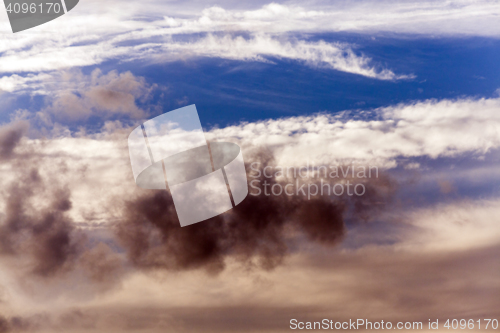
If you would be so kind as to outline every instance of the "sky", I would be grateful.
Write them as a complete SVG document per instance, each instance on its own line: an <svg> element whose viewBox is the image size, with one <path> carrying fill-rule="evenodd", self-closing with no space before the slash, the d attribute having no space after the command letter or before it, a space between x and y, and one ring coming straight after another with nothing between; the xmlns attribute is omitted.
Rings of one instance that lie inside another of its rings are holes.
<svg viewBox="0 0 500 333"><path fill-rule="evenodd" d="M72 11L46 24L13 34L5 10L0 12L0 332L289 332L291 318L301 322L365 320L392 322L417 322L440 321L440 332L447 319L500 319L500 260L500 153L500 3L496 1L251 1L174 1L82 0ZM375 167L378 176L359 179L351 175L325 180L331 186L355 180L366 188L364 195L249 195L241 204L225 214L181 229L169 191L139 189L134 182L127 144L128 134L147 119L195 103L208 142L237 142L245 160L248 180L280 185L301 181L308 189L321 187L323 178L263 175L263 168L346 168Z"/></svg>

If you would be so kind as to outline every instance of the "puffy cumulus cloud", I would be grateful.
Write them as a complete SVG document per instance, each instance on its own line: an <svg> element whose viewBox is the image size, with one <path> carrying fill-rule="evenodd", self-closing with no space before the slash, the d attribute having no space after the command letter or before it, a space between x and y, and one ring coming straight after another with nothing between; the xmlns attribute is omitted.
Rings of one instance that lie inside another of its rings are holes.
<svg viewBox="0 0 500 333"><path fill-rule="evenodd" d="M11 93L11 97L26 94L44 96L45 106L34 114L27 111L20 110L12 116L38 122L38 127L52 127L54 123L76 123L87 120L91 117L103 120L119 117L123 119L138 119L146 117L148 111L141 108L138 104L148 102L157 87L155 84L150 85L145 82L144 78L135 76L130 72L121 72L111 71L105 74L100 69L96 69L87 75L78 70L59 71L21 77L17 75L2 78L3 88Z"/></svg>
<svg viewBox="0 0 500 333"><path fill-rule="evenodd" d="M399 157L452 157L471 152L479 157L500 146L500 139L498 135L500 128L500 98L484 99L430 100L381 108L370 112L362 112L353 118L354 112L338 115L319 114L314 116L295 117L249 123L214 130L210 132L211 137L226 138L238 138L242 144L261 145L270 147L276 151L276 157L281 165L292 165L305 162L295 157L302 156L315 164L327 163L331 161L350 161L354 160L377 163L392 168Z"/></svg>
<svg viewBox="0 0 500 333"><path fill-rule="evenodd" d="M51 106L43 111L53 115L58 119L73 121L78 120L85 120L92 116L96 116L105 119L115 115L129 117L133 119L145 118L146 113L136 105L136 99L147 97L148 87L143 78L135 77L132 73L128 72L118 74L115 70L103 75L100 70L95 70L89 77L86 84L82 86L80 81L77 91L65 91L60 93L53 101ZM78 76L70 79L74 80L81 78Z"/></svg>

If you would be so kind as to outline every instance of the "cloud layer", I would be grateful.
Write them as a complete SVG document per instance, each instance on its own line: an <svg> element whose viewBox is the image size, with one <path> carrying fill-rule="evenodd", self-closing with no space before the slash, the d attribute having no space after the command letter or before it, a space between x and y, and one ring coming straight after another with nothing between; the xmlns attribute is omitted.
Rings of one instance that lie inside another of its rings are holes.
<svg viewBox="0 0 500 333"><path fill-rule="evenodd" d="M256 146L263 145L272 147L278 151L277 158L282 165L294 165L300 163L296 158L297 154L318 164L334 160L339 161L359 160L375 162L388 167L394 167L399 157L452 157L467 153L479 156L500 147L499 130L500 120L498 116L500 108L500 98L484 99L430 100L381 108L374 111L360 113L354 117L352 112L339 115L320 114L313 116L293 117L245 124L213 130L213 137L239 138L243 143L250 143Z"/></svg>
<svg viewBox="0 0 500 333"><path fill-rule="evenodd" d="M0 45L0 73L27 73L42 72L66 68L96 65L108 60L125 60L141 59L147 61L169 61L194 57L212 57L250 61L270 61L274 58L297 60L309 65L324 67L383 80L412 78L412 73L396 73L371 61L370 57L356 52L353 45L323 42L313 42L303 38L303 33L350 31L369 33L384 31L430 35L496 35L495 25L491 24L500 10L497 3L485 1L477 2L462 1L453 5L443 2L425 2L418 4L381 2L365 2L347 5L306 4L302 7L291 4L268 3L257 9L244 10L219 7L200 8L197 4L187 4L181 9L172 4L170 11L153 1L121 5L119 14L114 10L115 2L110 2L105 5L89 1L82 7L59 19L37 28L37 33L29 31L14 35L9 33L7 24ZM1 89L11 91L15 83L23 85L32 79L28 77L21 79L14 75L0 82ZM91 10L97 5L100 11Z"/></svg>
<svg viewBox="0 0 500 333"><path fill-rule="evenodd" d="M498 3L494 1L463 1L451 3L442 1L431 1L415 3L397 2L365 1L348 4L307 3L300 6L286 3L268 3L259 8L236 9L230 4L205 8L196 3L183 3L182 8L172 4L166 7L155 1L148 1L138 4L109 1L105 4L89 0L68 15L30 31L19 34L10 33L5 11L0 11L4 23L0 45L0 73L26 73L100 64L106 60L143 59L148 61L159 58L163 61L201 56L255 61L273 57L290 59L383 80L411 78L411 73L393 73L390 69L371 64L369 57L355 53L352 46L321 42L311 42L300 38L301 34L347 31L365 33L390 32L431 36L440 35L465 35L498 36L500 32L495 24L500 10ZM20 79L15 76L1 81L6 91ZM119 5L120 11L114 9Z"/></svg>
<svg viewBox="0 0 500 333"><path fill-rule="evenodd" d="M438 199L420 206L419 179L403 182L394 167L401 165L409 178L421 169L421 159L475 160L488 162L499 148L499 98L485 99L432 100L390 106L366 112L294 117L243 124L207 131L208 140L239 142L246 161L288 166L363 163L380 166L382 178L367 184L370 195L362 198L300 197L252 197L224 216L186 228L179 228L168 192L137 189L133 181L126 144L131 127L118 121L108 122L96 133L75 132L58 123L60 130L43 133L28 128L40 119L21 114L13 123L0 128L0 167L2 172L0 200L1 262L0 284L5 287L0 306L0 328L5 331L54 330L76 331L84 328L94 332L139 329L152 332L170 330L204 331L207 322L218 331L233 331L246 327L277 332L287 330L291 316L306 320L320 320L335 313L338 319L364 315L375 320L424 320L451 316L458 311L468 316L498 315L497 285L499 232L496 222L498 198L464 198L439 173L427 173L425 181L435 183ZM50 113L60 102L59 97L71 93L84 105L114 111L116 93L134 96L128 106L148 96L151 87L142 79L126 73L95 71L90 77L71 71L65 87L57 85L56 93L39 112L59 118L71 117L73 110L58 109L61 113ZM474 183L485 174L461 164L452 171L472 174L468 181ZM415 188L412 196L400 199L400 187ZM202 322L196 320L201 310L214 315ZM489 174L489 183L500 179L499 172ZM264 314L278 313L280 320Z"/></svg>

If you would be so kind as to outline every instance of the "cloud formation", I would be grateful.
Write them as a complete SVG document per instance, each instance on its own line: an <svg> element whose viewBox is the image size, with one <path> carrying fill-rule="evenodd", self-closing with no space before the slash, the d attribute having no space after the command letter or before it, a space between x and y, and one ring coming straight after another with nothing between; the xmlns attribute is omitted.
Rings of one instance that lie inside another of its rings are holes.
<svg viewBox="0 0 500 333"><path fill-rule="evenodd" d="M263 194L259 195L251 194L241 203L228 212L200 223L180 228L172 198L167 191L152 191L133 200L126 201L124 218L118 225L118 235L128 252L132 262L140 267L152 269L162 268L176 270L203 268L217 272L221 271L229 260L255 265L267 269L276 268L291 251L290 247L298 238L326 246L337 245L345 234L345 218L349 212L353 221L374 219L379 209L390 202L397 186L389 177L380 174L380 178L364 179L365 192L363 196L347 196L321 195L318 191L313 195L287 195L284 191L276 195ZM246 154L247 163L259 162L262 168L275 164L273 155L266 152L259 151L252 156ZM316 186L327 184L331 186L341 181L337 179L325 177L321 179L311 179L307 182ZM278 185L283 182L274 175L267 177L262 173L251 179ZM291 175L287 182L294 182L298 180L298 176ZM251 172L248 164L247 171Z"/></svg>
<svg viewBox="0 0 500 333"><path fill-rule="evenodd" d="M203 37L196 37L191 41L180 41L168 38L161 42L153 43L145 42L130 46L123 45L129 38L133 40L138 37L133 35L116 37L83 46L70 46L60 45L56 47L46 48L42 51L34 47L29 50L2 56L0 71L4 73L15 72L19 73L47 71L100 64L106 60L121 59L126 55L128 61L140 59L149 62L165 62L200 57L210 57L246 61L255 61L272 62L272 58L295 60L314 67L322 67L382 80L396 80L413 78L413 74L396 74L390 70L373 63L372 58L357 54L350 45L346 44L308 41L292 39L284 37L278 38L268 35L258 34L250 37L236 36L229 34L210 34ZM27 83L42 77L40 76L29 76L21 77L17 74L10 76L5 76L0 79L0 88L6 91L13 91L26 87ZM159 31L156 35L142 37L150 38L163 36L163 32ZM68 59L63 62L53 61L55 57Z"/></svg>
<svg viewBox="0 0 500 333"><path fill-rule="evenodd" d="M339 115L320 114L313 116L294 117L237 125L211 131L214 138L239 138L242 144L249 143L256 146L263 145L271 147L277 151L276 157L281 165L294 165L298 163L296 156L302 156L317 165L334 161L360 160L390 167L396 166L398 157L454 157L468 152L479 157L490 151L500 147L500 140L498 136L500 129L500 98L484 99L430 100L379 108L371 112L363 112L360 116L352 117L353 113L346 113Z"/></svg>
<svg viewBox="0 0 500 333"><path fill-rule="evenodd" d="M227 35L221 37L210 34L206 37L193 42L169 42L160 47L165 51L154 56L155 61L163 61L167 59L184 58L191 56L203 57L213 57L249 61L257 61L270 62L274 58L297 60L313 67L327 68L382 80L389 80L412 79L413 75L396 74L392 71L387 69L377 69L372 63L371 58L361 55L357 55L348 44L334 43L329 43L322 41L316 42L280 40L266 35L257 35L249 39L240 36L234 37Z"/></svg>
<svg viewBox="0 0 500 333"><path fill-rule="evenodd" d="M188 31L234 29L277 33L292 32L335 32L344 31L364 33L373 33L388 32L421 35L464 35L497 36L499 32L498 27L488 27L488 22L492 23L500 10L498 3L494 1L475 1L463 0L451 3L446 1L421 1L417 3L404 1L376 1L338 2L332 3L327 1L301 2L300 5L283 2L273 2L266 4L259 8L233 9L222 5L203 9L200 14L193 18L180 18L170 15L164 17L170 27L178 33Z"/></svg>
<svg viewBox="0 0 500 333"><path fill-rule="evenodd" d="M383 80L411 78L412 73L393 73L390 69L371 64L368 56L356 54L352 46L323 42L313 42L297 37L305 33L317 33L347 31L371 34L383 32L423 35L464 35L497 36L500 32L495 24L500 10L499 3L492 1L463 1L451 3L443 1L427 1L418 3L375 1L335 4L316 2L299 5L280 3L263 4L260 8L235 9L231 3L205 8L196 3L186 3L180 8L173 4L169 7L157 1L121 4L119 14L115 9L119 2L110 1L105 4L91 0L68 15L36 28L36 33L30 31L12 35L7 23L3 27L0 49L1 56L0 73L28 73L43 72L67 68L96 65L108 60L127 60L137 59L165 61L203 56L253 61L274 57L296 60L312 65L322 65L337 70ZM32 78L13 76L0 79L0 89L10 91L15 84L25 85ZM1 18L7 22L6 12L0 11Z"/></svg>
<svg viewBox="0 0 500 333"><path fill-rule="evenodd" d="M138 119L146 117L146 112L140 109L136 104L136 100L141 98L146 99L150 89L143 78L135 77L132 73L128 72L118 74L115 70L104 75L100 70L96 69L89 76L85 76L78 73L74 74L70 72L63 74L64 80L78 86L71 90L67 87L57 95L50 105L44 112L52 115L60 121L69 121L71 122L85 120L92 116L96 116L105 119L114 116L129 117L133 119Z"/></svg>
<svg viewBox="0 0 500 333"><path fill-rule="evenodd" d="M377 79L386 80L408 79L414 76L410 73L397 73L372 62L369 56L357 53L353 45L323 42L313 42L293 36L295 32L319 32L340 30L318 21L337 22L337 13L323 10L308 10L296 6L273 3L265 5L260 9L241 12L220 7L212 7L190 13L187 19L184 13L172 17L176 10L170 11L160 19L158 4L153 2L142 2L141 6L131 5L119 15L113 11L113 2L105 6L98 4L101 11L97 13L81 8L69 18L74 25L85 29L68 29L66 16L35 29L42 31L35 36L30 32L13 35L5 31L0 48L1 58L0 73L36 73L76 67L96 65L108 60L123 60L168 61L198 57L211 57L249 61L269 61L272 57L299 61L308 65L324 67ZM35 79L31 76L20 77L16 74L0 79L0 90L13 91L16 85L24 86ZM53 28L58 31L57 38L51 32ZM274 31L274 27L283 27L278 31ZM101 22L96 27L92 22ZM145 21L136 19L144 16Z"/></svg>
<svg viewBox="0 0 500 333"><path fill-rule="evenodd" d="M413 162L420 157L453 159L472 153L480 158L498 147L496 135L498 99L430 101L387 107L356 118L321 115L288 118L211 130L207 132L211 140L231 140L240 143L247 162L260 161L263 165L295 165L310 162L333 164L353 159L375 163L390 176L366 184L372 195L361 200L323 197L251 197L227 214L186 228L179 227L168 192L136 189L130 169L125 140L130 129L108 124L99 134L76 133L40 139L26 138L27 124L19 122L0 129L2 180L1 206L2 252L0 282L10 291L2 296L0 326L6 331L50 330L61 329L69 332L84 328L98 332L114 329L156 331L187 328L191 331L202 331L207 325L194 321L201 309L230 320L208 322L220 331L233 331L244 326L231 321L254 323L257 318L264 318L256 328L279 332L275 319L264 315L269 311L280 314L286 329L290 316L307 315L305 319L315 320L335 311L338 318L365 314L368 307L374 320L427 320L429 316L444 318L459 310L470 316L488 313L495 316L499 301L495 296L499 236L496 223L498 199L456 199L416 209L409 200L391 200L398 189L391 176L391 168L401 155ZM443 195L453 195L453 184L445 186L442 179L435 177L436 191ZM316 144L339 141L346 146L345 151L338 146ZM458 299L468 299L474 307L459 306ZM443 294L455 296L457 301L435 297ZM426 141L425 133L437 133ZM405 143L395 147L393 140ZM408 173L420 169L416 164ZM146 314L138 309L152 309Z"/></svg>
<svg viewBox="0 0 500 333"><path fill-rule="evenodd" d="M10 92L9 98L21 97L24 95L43 96L45 106L37 110L18 110L10 117L30 121L34 126L33 131L56 127L60 124L78 125L92 118L102 121L119 118L123 121L142 119L148 116L151 105L144 107L138 106L148 103L158 88L156 84L151 85L146 83L144 78L136 76L129 72L118 73L114 70L104 74L99 68L86 75L79 70L75 69L66 71L56 71L23 77L16 75L0 78L0 89Z"/></svg>

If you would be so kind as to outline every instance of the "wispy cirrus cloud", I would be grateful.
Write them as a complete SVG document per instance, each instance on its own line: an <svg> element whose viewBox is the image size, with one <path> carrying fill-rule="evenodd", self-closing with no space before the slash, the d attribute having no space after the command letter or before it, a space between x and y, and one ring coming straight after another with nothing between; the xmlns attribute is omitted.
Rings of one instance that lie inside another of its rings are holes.
<svg viewBox="0 0 500 333"><path fill-rule="evenodd" d="M162 42L135 42L133 46L125 46L120 44L127 40L126 36L115 37L108 40L100 41L95 44L80 46L61 45L44 48L40 45L22 51L4 55L0 67L0 72L9 73L15 72L20 73L44 71L50 71L68 68L95 65L105 61L114 59L130 61L136 59L140 59L147 62L164 62L201 57L220 58L244 61L257 61L272 62L273 58L287 59L298 61L313 67L321 67L364 76L375 79L388 80L410 79L415 76L408 74L395 74L392 70L383 68L372 61L370 57L356 53L351 45L344 43L311 42L297 39L281 38L259 34L250 37L208 34L204 37L197 37L190 41L181 41L168 38ZM36 81L40 76L31 76L23 77L16 74L0 78L0 88L7 91L13 91L26 87L28 82ZM55 59L65 59L60 61Z"/></svg>
<svg viewBox="0 0 500 333"><path fill-rule="evenodd" d="M177 32L190 31L229 29L235 29L278 33L299 31L310 32L335 32L346 31L364 33L377 33L386 32L421 35L465 35L496 36L500 34L498 27L489 26L488 22L493 23L500 12L500 5L494 1L477 1L463 0L454 2L442 1L421 1L417 2L399 1L367 1L345 2L312 1L295 4L284 2L272 2L255 9L234 9L223 5L206 8L201 11L201 15L184 19L169 14L165 18L169 26Z"/></svg>
<svg viewBox="0 0 500 333"><path fill-rule="evenodd" d="M381 80L389 80L412 79L414 75L399 75L388 69L379 69L374 66L372 59L366 56L356 54L350 45L345 43L309 42L301 40L282 40L264 35L257 35L250 38L245 38L241 36L235 37L226 35L222 37L210 34L208 36L191 43L185 42L172 42L161 45L160 50L154 57L155 61L183 58L192 56L199 57L213 57L249 61L257 61L270 62L274 58L296 60L313 67L327 68ZM146 53L145 57L152 57Z"/></svg>
<svg viewBox="0 0 500 333"><path fill-rule="evenodd" d="M390 32L421 35L463 35L498 36L500 32L495 23L500 12L500 5L493 1L462 1L453 3L437 1L415 3L370 1L352 3L332 4L317 2L298 5L283 3L267 3L258 8L235 8L230 3L206 8L196 3L186 3L179 7L173 3L166 7L155 1L136 3L120 3L120 12L115 11L118 2L110 1L105 4L90 0L69 15L27 32L13 35L6 23L1 31L0 52L0 72L7 73L50 71L64 68L96 65L108 60L119 60L139 58L146 60L157 59L166 60L195 57L213 57L253 61L260 61L269 56L297 60L309 65L322 64L329 68L382 80L404 79L412 77L411 73L396 73L371 62L369 56L357 54L352 46L325 42L312 42L292 36L304 33L350 31L365 33ZM2 86L12 89L16 79L3 79ZM180 42L182 36L191 36L189 41ZM7 21L6 14L0 10L0 15ZM251 37L236 37L242 33Z"/></svg>

